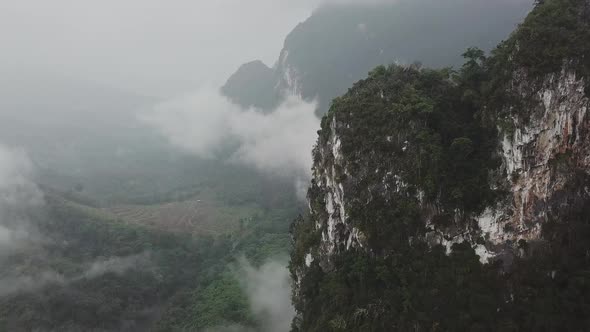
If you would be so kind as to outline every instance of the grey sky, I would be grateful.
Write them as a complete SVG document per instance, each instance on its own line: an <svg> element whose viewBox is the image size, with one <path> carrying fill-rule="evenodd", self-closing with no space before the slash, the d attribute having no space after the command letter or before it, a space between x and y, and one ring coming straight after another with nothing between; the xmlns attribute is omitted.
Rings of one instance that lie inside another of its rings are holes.
<svg viewBox="0 0 590 332"><path fill-rule="evenodd" d="M306 19L323 0L104 0L97 1L82 0L0 0L0 72L31 72L85 79L149 95L169 96L193 90L203 83L220 85L241 63L259 58L271 66L277 58L285 36L297 23ZM332 0L332 2L350 2L350 0Z"/></svg>

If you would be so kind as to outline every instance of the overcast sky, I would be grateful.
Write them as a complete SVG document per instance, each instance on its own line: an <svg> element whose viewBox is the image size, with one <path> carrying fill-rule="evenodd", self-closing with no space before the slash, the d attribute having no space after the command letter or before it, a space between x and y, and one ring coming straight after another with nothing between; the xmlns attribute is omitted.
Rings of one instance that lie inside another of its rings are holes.
<svg viewBox="0 0 590 332"><path fill-rule="evenodd" d="M204 83L220 85L242 63L259 58L271 66L277 59L285 37L296 24L306 19L324 0L68 0L0 0L0 73L4 72L58 74L62 76L84 79L149 95L170 96L192 90ZM334 2L349 2L355 0L327 0Z"/></svg>

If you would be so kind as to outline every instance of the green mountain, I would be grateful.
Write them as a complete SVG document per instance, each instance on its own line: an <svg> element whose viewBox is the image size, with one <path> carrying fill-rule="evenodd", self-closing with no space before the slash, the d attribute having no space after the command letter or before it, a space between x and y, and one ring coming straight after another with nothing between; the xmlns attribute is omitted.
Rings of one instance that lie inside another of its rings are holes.
<svg viewBox="0 0 590 332"><path fill-rule="evenodd" d="M586 0L540 0L521 26L488 57L480 49L467 49L465 63L458 71L429 69L415 65L378 67L345 94L335 99L323 122L314 154L313 178L309 192L310 217L300 219L293 225L294 245L291 262L297 316L294 321L294 331L588 331L589 294L590 206L590 152L588 66L590 31L590 2Z"/></svg>

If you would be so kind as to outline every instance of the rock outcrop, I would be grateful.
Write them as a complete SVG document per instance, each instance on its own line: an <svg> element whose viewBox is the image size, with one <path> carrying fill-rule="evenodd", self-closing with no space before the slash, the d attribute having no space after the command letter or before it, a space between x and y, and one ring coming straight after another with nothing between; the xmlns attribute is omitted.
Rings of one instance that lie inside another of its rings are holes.
<svg viewBox="0 0 590 332"><path fill-rule="evenodd" d="M548 0L538 4L523 25L487 59L473 49L466 53L468 61L457 74L416 67L378 67L343 96L335 99L329 113L324 118L314 154L313 178L309 192L309 218L295 222L291 270L295 281L294 300L298 313L294 327L304 329L326 325L348 330L359 328L378 331L382 328L425 330L463 328L475 325L455 325L452 317L434 318L440 307L425 304L430 301L437 302L440 288L455 289L438 275L468 281L470 285L484 283L498 287L480 290L497 307L496 318L490 318L487 327L505 320L518 329L530 329L530 322L516 322L511 312L524 303L561 300L559 290L549 295L522 280L529 278L541 278L548 289L559 289L564 284L555 284L556 276L563 275L561 283L573 283L586 267L590 246L587 228L590 203L590 98L588 86L588 49L580 40L590 41L588 27L590 2L585 0ZM322 296L335 295L339 286L352 288L355 320L346 317L344 306L335 311ZM407 274L432 279L431 296L418 292L415 299L402 295L420 282L405 279ZM393 299L371 292L368 279L400 297ZM318 318L308 311L319 303L333 316ZM421 321L408 313L415 309L430 312ZM446 264L455 266L460 270L446 271ZM456 312L478 311L468 306ZM404 256L412 256L413 260L403 263ZM574 326L588 326L574 319ZM461 268L469 272L459 278ZM532 60L529 51L540 56Z"/></svg>

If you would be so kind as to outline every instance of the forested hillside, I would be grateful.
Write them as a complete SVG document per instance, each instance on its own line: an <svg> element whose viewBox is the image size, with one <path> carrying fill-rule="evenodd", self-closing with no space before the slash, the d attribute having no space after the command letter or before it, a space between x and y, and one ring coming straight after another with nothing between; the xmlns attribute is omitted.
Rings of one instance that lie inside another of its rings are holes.
<svg viewBox="0 0 590 332"><path fill-rule="evenodd" d="M235 270L240 268L236 259L244 256L257 266L277 254L288 250L288 237L283 227L287 227L284 216L274 219L250 219L247 231L228 233L214 237L176 234L157 229L150 230L136 225L125 225L121 219L113 219L99 210L66 200L55 193L47 193L45 197L46 205L30 224L43 240L20 249L9 257L3 257L0 284L0 331L111 331L115 330L142 331L201 330L207 327L224 326L233 324L255 328L260 324L259 318L252 314L249 301Z"/></svg>
<svg viewBox="0 0 590 332"><path fill-rule="evenodd" d="M482 50L471 48L464 53L465 63L459 70L434 70L415 66L379 66L335 101L324 119L314 154L314 175L308 195L311 217L299 219L292 228L295 240L291 262L297 316L294 321L294 331L584 331L590 327L588 318L590 221L588 217L590 166L588 162L589 130L587 77L590 3L586 0L540 0L521 26L487 58Z"/></svg>

